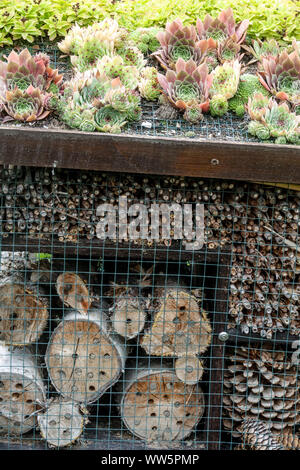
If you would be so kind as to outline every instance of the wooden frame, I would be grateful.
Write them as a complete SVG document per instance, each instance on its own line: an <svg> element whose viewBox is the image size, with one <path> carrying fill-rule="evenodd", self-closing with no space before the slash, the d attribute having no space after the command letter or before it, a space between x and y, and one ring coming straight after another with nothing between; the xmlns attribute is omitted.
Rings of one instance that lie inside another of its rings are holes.
<svg viewBox="0 0 300 470"><path fill-rule="evenodd" d="M1 127L0 132L0 164L5 164L44 167L57 167L73 169L111 171L132 173L205 177L238 180L300 183L300 147L291 145L280 145L260 143L246 143L209 140L129 135L116 135L36 128L36 129L9 127Z"/></svg>

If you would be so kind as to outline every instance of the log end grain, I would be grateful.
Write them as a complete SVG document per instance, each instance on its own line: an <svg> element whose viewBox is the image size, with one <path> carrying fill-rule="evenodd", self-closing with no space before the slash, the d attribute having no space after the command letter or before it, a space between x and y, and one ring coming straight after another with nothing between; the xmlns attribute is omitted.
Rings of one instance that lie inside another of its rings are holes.
<svg viewBox="0 0 300 470"><path fill-rule="evenodd" d="M151 329L143 337L141 344L147 353L155 356L174 357L179 357L189 355L195 355L206 351L211 342L211 324L205 311L199 308L199 304L197 298L186 290L181 289L169 288L164 297L160 299L160 307L155 315Z"/></svg>
<svg viewBox="0 0 300 470"><path fill-rule="evenodd" d="M92 402L99 398L104 391L117 380L121 372L122 366L121 359L118 350L113 343L108 335L104 333L96 323L81 319L81 320L63 321L53 334L50 340L46 357L46 361L50 377L56 389L66 397L70 397L74 400L80 402Z"/></svg>
<svg viewBox="0 0 300 470"><path fill-rule="evenodd" d="M0 339L10 344L17 345L25 345L37 341L46 325L48 317L47 301L43 296L38 293L33 292L30 288L26 289L23 284L19 283L8 282L0 286Z"/></svg>
<svg viewBox="0 0 300 470"><path fill-rule="evenodd" d="M50 446L59 447L63 447L68 446L75 442L79 438L83 431L84 425L84 418L79 409L79 405L73 402L59 400L61 401L56 401L50 404L45 412L38 417L38 421L42 437L47 441Z"/></svg>
<svg viewBox="0 0 300 470"><path fill-rule="evenodd" d="M178 358L175 362L175 371L178 378L183 382L190 385L195 384L200 381L203 375L204 370L202 361L200 361L197 357L193 356L185 356Z"/></svg>
<svg viewBox="0 0 300 470"><path fill-rule="evenodd" d="M120 335L125 338L130 339L135 338L143 329L145 324L146 316L146 312L138 298L134 297L130 295L126 295L119 298L115 303L112 309L112 313L111 320L113 329Z"/></svg>
<svg viewBox="0 0 300 470"><path fill-rule="evenodd" d="M140 438L148 442L154 441L158 442L179 440L188 436L203 415L204 411L204 397L200 387L196 385L190 386L181 382L172 371L164 371L150 374L134 381L127 389L124 394L121 407L121 414L125 424L131 432Z"/></svg>
<svg viewBox="0 0 300 470"><path fill-rule="evenodd" d="M56 286L57 291L60 298L62 302L66 305L71 307L75 309L81 313L86 314L91 304L92 300L87 287L81 277L76 274L72 272L66 272L61 274L57 277Z"/></svg>

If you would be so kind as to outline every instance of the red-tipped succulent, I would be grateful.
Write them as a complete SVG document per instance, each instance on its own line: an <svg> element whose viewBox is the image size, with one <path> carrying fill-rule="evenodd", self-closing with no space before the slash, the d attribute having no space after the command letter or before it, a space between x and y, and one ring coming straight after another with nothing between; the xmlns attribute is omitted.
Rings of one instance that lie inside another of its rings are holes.
<svg viewBox="0 0 300 470"><path fill-rule="evenodd" d="M13 119L28 122L45 118L51 111L50 107L52 97L57 97L58 93L62 90L62 85L63 75L60 75L56 69L52 69L49 64L49 57L42 53L31 56L29 49L24 49L19 54L14 51L11 52L5 61L0 61L0 111L4 115L3 122L5 122Z"/></svg>
<svg viewBox="0 0 300 470"><path fill-rule="evenodd" d="M249 24L249 20L244 20L237 24L235 22L232 9L228 7L228 9L222 11L217 18L213 18L209 15L206 16L203 22L198 18L196 25L199 39L203 39L212 38L219 43L224 42L228 37L233 37L236 43L240 44L244 41L247 31Z"/></svg>
<svg viewBox="0 0 300 470"><path fill-rule="evenodd" d="M158 74L158 80L162 88L164 93L172 105L180 110L185 111L185 117L192 115L194 120L197 109L199 112L199 119L202 112L207 112L209 108L209 90L211 86L213 78L208 72L208 68L206 64L197 65L192 59L186 62L183 59L179 58L176 63L175 70L168 70L165 76L161 74Z"/></svg>
<svg viewBox="0 0 300 470"><path fill-rule="evenodd" d="M262 59L258 72L259 79L263 86L279 100L287 100L295 107L300 106L300 56L296 50L289 54L285 50L276 56Z"/></svg>
<svg viewBox="0 0 300 470"><path fill-rule="evenodd" d="M51 111L46 109L45 109L47 100L49 95L42 94L39 88L35 88L31 85L24 91L17 88L11 91L6 91L6 98L3 107L8 116L4 116L3 122L7 122L12 120L16 120L26 122L30 122L43 119L48 116Z"/></svg>
<svg viewBox="0 0 300 470"><path fill-rule="evenodd" d="M49 57L44 54L39 54L35 56L31 56L30 52L26 48L19 54L14 51L12 51L7 58L7 61L0 61L0 81L4 83L7 90L12 90L16 88L24 92L31 84L34 88L38 88L42 91L47 91L52 84L58 87L61 85L63 76L59 74L57 70L52 69L49 65Z"/></svg>
<svg viewBox="0 0 300 470"><path fill-rule="evenodd" d="M171 23L167 23L165 31L162 31L157 34L157 39L158 39L162 48L152 54L159 62L162 67L167 70L169 68L174 69L177 61L180 58L186 61L191 59L198 65L203 62L209 45L208 41L204 40L199 41L197 38L197 34L194 26L184 26L179 18Z"/></svg>

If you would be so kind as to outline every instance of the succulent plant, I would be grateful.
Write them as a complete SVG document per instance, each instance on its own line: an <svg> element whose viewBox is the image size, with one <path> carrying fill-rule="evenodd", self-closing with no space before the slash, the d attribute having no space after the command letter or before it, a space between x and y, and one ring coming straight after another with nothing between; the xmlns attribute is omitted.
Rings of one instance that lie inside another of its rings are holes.
<svg viewBox="0 0 300 470"><path fill-rule="evenodd" d="M227 100L233 97L237 90L239 84L241 65L238 60L230 62L226 62L221 66L216 67L212 74L213 76L213 80L212 85L210 89L210 96L221 95Z"/></svg>
<svg viewBox="0 0 300 470"><path fill-rule="evenodd" d="M100 42L95 38L90 38L85 41L82 46L78 48L78 55L71 56L71 62L74 68L79 71L83 72L96 66L97 60L110 53L110 51L106 44Z"/></svg>
<svg viewBox="0 0 300 470"><path fill-rule="evenodd" d="M135 120L130 118L135 115L135 112L139 110L140 106L140 97L132 91L128 91L122 84L119 79L114 79L114 84L106 93L104 99L105 103L109 105L116 110L121 113L125 114L125 118L131 120Z"/></svg>
<svg viewBox="0 0 300 470"><path fill-rule="evenodd" d="M3 108L7 115L3 118L2 122L7 122L12 120L16 120L24 122L31 122L43 119L49 115L50 111L51 110L45 109L45 102L49 95L42 94L41 90L30 85L25 91L17 88L11 91L7 91Z"/></svg>
<svg viewBox="0 0 300 470"><path fill-rule="evenodd" d="M240 54L241 47L239 43L235 41L232 37L228 37L223 43L218 44L217 51L217 55L218 59L221 64L225 63L227 61L231 61L237 59L238 59L240 62L244 54Z"/></svg>
<svg viewBox="0 0 300 470"><path fill-rule="evenodd" d="M197 106L193 106L186 108L186 109L183 116L185 120L191 123L192 124L196 124L201 120L203 119L203 114L201 108L200 108Z"/></svg>
<svg viewBox="0 0 300 470"><path fill-rule="evenodd" d="M289 106L285 103L278 104L272 97L265 106L265 107L251 115L257 118L250 123L248 129L249 133L256 136L261 139L265 140L271 137L275 138L278 143L284 143L283 138L290 143L300 144L300 116L297 116L295 113L291 112ZM258 101L263 98L255 95L252 101ZM251 111L251 99L248 106Z"/></svg>
<svg viewBox="0 0 300 470"><path fill-rule="evenodd" d="M228 9L221 12L218 17L213 19L208 13L203 22L198 18L196 23L199 39L205 39L212 38L219 43L223 43L225 41L230 37L237 43L240 44L244 41L249 24L249 20L244 20L237 24L235 22L232 9L228 7Z"/></svg>
<svg viewBox="0 0 300 470"><path fill-rule="evenodd" d="M126 120L124 119L124 115L112 107L110 106L106 106L99 109L95 114L94 118L96 125L96 127L100 132L119 133L121 132L121 128L126 124Z"/></svg>
<svg viewBox="0 0 300 470"><path fill-rule="evenodd" d="M252 40L252 44L251 46L243 44L242 48L253 56L253 59L247 64L249 65L253 63L258 61L262 61L263 58L267 58L277 56L280 52L280 47L276 40L273 39L262 41L259 39L255 40Z"/></svg>
<svg viewBox="0 0 300 470"><path fill-rule="evenodd" d="M281 144L279 145L286 144L286 142L287 142L285 137L283 136L281 136L275 139L275 144Z"/></svg>
<svg viewBox="0 0 300 470"><path fill-rule="evenodd" d="M271 99L266 96L260 92L258 92L248 99L248 103L246 107L249 115L252 120L256 120L258 121L262 119L265 114L271 100Z"/></svg>
<svg viewBox="0 0 300 470"><path fill-rule="evenodd" d="M116 49L116 53L122 57L124 62L124 65L133 66L135 66L140 72L146 64L146 60L144 58L143 54L139 49L138 47L125 43L126 44L123 43L120 47Z"/></svg>
<svg viewBox="0 0 300 470"><path fill-rule="evenodd" d="M220 117L224 115L228 110L228 102L226 98L222 95L214 95L212 99L210 101L210 112L212 116L216 116Z"/></svg>
<svg viewBox="0 0 300 470"><path fill-rule="evenodd" d="M172 105L177 108L185 111L189 108L197 108L201 111L208 111L209 107L209 92L212 82L212 76L208 72L208 68L206 64L197 65L192 59L186 62L183 59L179 58L176 63L175 70L168 70L165 76L161 74L158 74L158 80L162 88L164 93Z"/></svg>
<svg viewBox="0 0 300 470"><path fill-rule="evenodd" d="M141 73L141 77L139 85L139 91L142 97L149 101L154 101L159 98L162 91L158 81L157 74L157 70L153 67L145 67Z"/></svg>
<svg viewBox="0 0 300 470"><path fill-rule="evenodd" d="M176 19L171 23L167 23L165 31L162 31L156 34L162 48L152 54L159 62L162 67L167 70L168 68L175 69L175 65L178 59L180 58L187 62L189 60L193 60L198 65L203 64L208 46L207 40L197 41L197 35L194 26L184 26L180 19Z"/></svg>
<svg viewBox="0 0 300 470"><path fill-rule="evenodd" d="M262 86L257 76L250 74L246 74L241 75L237 91L233 98L228 101L229 109L235 113L239 116L243 116L246 110L245 107L247 104L250 97L259 92L266 96L270 96L269 92Z"/></svg>
<svg viewBox="0 0 300 470"><path fill-rule="evenodd" d="M132 42L143 54L153 53L161 46L156 36L161 30L156 27L151 27L149 28L138 28L134 31L128 35L128 40Z"/></svg>
<svg viewBox="0 0 300 470"><path fill-rule="evenodd" d="M40 88L41 91L47 91L51 85L61 86L63 75L58 74L58 71L53 69L49 66L49 57L44 54L39 54L36 56L31 56L30 52L26 48L18 54L14 51L11 52L7 58L7 61L0 61L0 82L2 82L1 89L5 89L9 91L13 90L17 87L20 91L26 91L31 84L35 88Z"/></svg>
<svg viewBox="0 0 300 470"><path fill-rule="evenodd" d="M290 111L289 106L285 103L279 104L273 100L267 109L265 114L262 118L262 121L268 128L271 136L276 138L283 136L289 141L291 137L292 138L300 136L300 117Z"/></svg>
<svg viewBox="0 0 300 470"><path fill-rule="evenodd" d="M300 106L300 57L296 50L289 55L285 50L275 57L263 58L258 71L259 79L263 86L279 100L287 100L295 107Z"/></svg>
<svg viewBox="0 0 300 470"><path fill-rule="evenodd" d="M83 28L77 25L72 27L64 39L64 40L58 43L59 49L64 53L70 55L79 55L80 50L86 41L94 40L104 48L108 50L112 53L116 42L117 42L123 32L119 29L118 22L109 18L105 18L102 22L96 23L90 26Z"/></svg>
<svg viewBox="0 0 300 470"><path fill-rule="evenodd" d="M125 65L122 57L118 56L108 57L110 56L105 56L98 61L96 66L97 70L101 73L105 73L108 77L112 79L116 78L120 78L121 81L126 88L127 89L133 90L137 88L139 83L139 78L140 76L139 71L136 66Z"/></svg>
<svg viewBox="0 0 300 470"><path fill-rule="evenodd" d="M270 133L267 127L260 122L258 121L251 121L248 126L248 132L252 135L257 137L261 140L268 140L270 137Z"/></svg>
<svg viewBox="0 0 300 470"><path fill-rule="evenodd" d="M213 79L211 87L209 93L211 98L210 103L210 111L213 116L222 116L227 112L228 108L228 100L234 96L237 90L239 82L240 76L241 65L238 60L230 62L226 62L222 65L216 67L216 68L212 73Z"/></svg>

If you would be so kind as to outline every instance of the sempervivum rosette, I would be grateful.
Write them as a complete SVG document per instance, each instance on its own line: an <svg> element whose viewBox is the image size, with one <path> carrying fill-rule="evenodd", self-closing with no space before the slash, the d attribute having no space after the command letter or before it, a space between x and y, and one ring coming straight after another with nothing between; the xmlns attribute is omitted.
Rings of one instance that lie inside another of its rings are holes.
<svg viewBox="0 0 300 470"><path fill-rule="evenodd" d="M211 101L210 102L210 111L213 116L221 116L227 112L228 108L228 100L233 97L236 93L238 88L240 76L241 66L240 62L237 60L230 62L225 62L222 66L218 66L213 72L213 81L210 90Z"/></svg>
<svg viewBox="0 0 300 470"><path fill-rule="evenodd" d="M25 91L16 88L12 91L7 91L3 107L8 116L4 117L2 122L7 122L12 120L16 120L26 122L30 122L43 119L48 116L51 111L46 109L48 100L50 95L42 94L39 88L35 88L30 85Z"/></svg>
<svg viewBox="0 0 300 470"><path fill-rule="evenodd" d="M162 88L165 95L173 106L186 112L184 116L186 119L190 114L195 118L195 110L198 110L199 118L200 120L202 111L208 111L209 107L209 92L212 82L212 76L208 72L208 68L206 64L197 65L192 59L186 62L182 59L178 59L176 63L175 70L168 70L165 76L161 74L158 74L158 80ZM194 111L192 114L188 111L191 107Z"/></svg>
<svg viewBox="0 0 300 470"><path fill-rule="evenodd" d="M258 72L260 81L264 87L278 99L289 101L295 108L300 106L300 58L299 54L296 50L289 55L286 50L276 56L262 59Z"/></svg>
<svg viewBox="0 0 300 470"><path fill-rule="evenodd" d="M19 90L24 91L31 85L35 88L40 88L41 91L47 91L50 87L54 85L58 87L61 85L64 76L59 74L57 69L52 69L49 64L49 57L45 54L38 54L35 56L31 56L30 52L25 48L19 55L14 51L11 52L7 58L7 61L0 61L0 81L4 82L7 90L13 90L17 87Z"/></svg>
<svg viewBox="0 0 300 470"><path fill-rule="evenodd" d="M252 99L249 99L248 108L249 115L252 119L248 127L248 132L262 140L267 140L271 138L276 138L275 142L279 144L284 144L287 142L300 145L300 116L297 116L295 113L291 112L289 106L285 103L278 104L273 98L269 99L261 94L255 94Z"/></svg>
<svg viewBox="0 0 300 470"><path fill-rule="evenodd" d="M206 16L203 22L199 19L197 21L197 30L199 39L205 39L212 38L220 43L224 42L228 37L234 37L236 43L240 44L244 41L249 24L249 20L244 20L237 24L235 22L232 9L228 7L228 9L222 11L217 18L213 18L209 15Z"/></svg>
<svg viewBox="0 0 300 470"><path fill-rule="evenodd" d="M167 23L166 30L158 33L157 38L161 44L161 49L152 54L159 62L161 66L165 69L169 68L174 69L177 61L180 58L186 61L191 59L198 65L204 61L207 49L208 49L208 42L205 40L197 41L197 34L194 26L184 26L180 19L176 19L171 23Z"/></svg>
<svg viewBox="0 0 300 470"><path fill-rule="evenodd" d="M253 58L248 64L248 65L257 61L261 61L263 58L276 57L280 52L280 47L276 40L273 39L262 41L259 39L255 40L252 40L252 46L244 45L242 46L245 50L253 56Z"/></svg>

